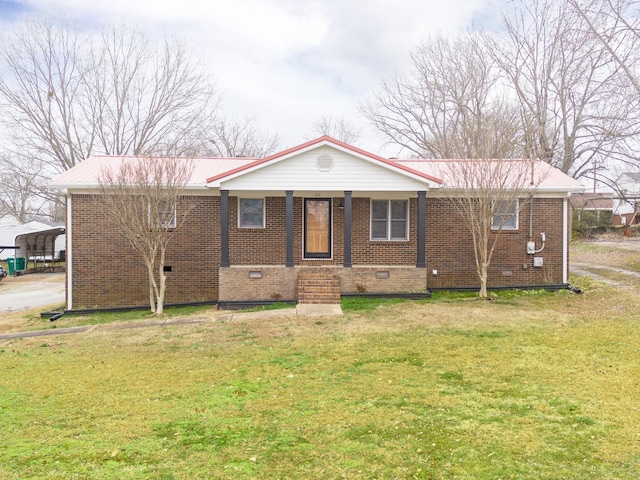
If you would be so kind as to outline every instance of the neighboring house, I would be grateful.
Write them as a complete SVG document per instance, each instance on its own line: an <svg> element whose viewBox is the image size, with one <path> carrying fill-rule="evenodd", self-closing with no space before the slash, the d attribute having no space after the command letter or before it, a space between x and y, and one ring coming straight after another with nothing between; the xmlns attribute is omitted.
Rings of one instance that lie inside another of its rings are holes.
<svg viewBox="0 0 640 480"><path fill-rule="evenodd" d="M613 225L628 225L640 223L640 219L638 213L640 201L640 172L627 172L621 174L616 181L616 193L614 197Z"/></svg>
<svg viewBox="0 0 640 480"><path fill-rule="evenodd" d="M191 209L185 224L177 231L167 253L165 270L168 276L167 303L218 302L220 306L276 301L318 302L348 294L415 294L438 288L475 288L479 286L470 234L448 197L456 186L445 186L437 174L442 162L423 160L389 160L325 136L265 158L194 159L194 171L184 194ZM115 168L132 157L92 157L54 179L51 187L64 190L67 200L67 309L143 305L148 304L147 272L138 254L127 248L128 240L111 226L98 196L98 176L105 166ZM489 287L566 286L568 281L569 199L571 192L584 189L578 182L543 162L533 162L535 169L545 177L534 190L525 193L502 235L489 270ZM538 253L527 253L527 241L535 240ZM319 292L323 288L334 293Z"/></svg>
<svg viewBox="0 0 640 480"><path fill-rule="evenodd" d="M574 216L574 228L578 228L609 227L614 222L613 217L614 202L613 193L584 192L586 193L572 193L570 201Z"/></svg>

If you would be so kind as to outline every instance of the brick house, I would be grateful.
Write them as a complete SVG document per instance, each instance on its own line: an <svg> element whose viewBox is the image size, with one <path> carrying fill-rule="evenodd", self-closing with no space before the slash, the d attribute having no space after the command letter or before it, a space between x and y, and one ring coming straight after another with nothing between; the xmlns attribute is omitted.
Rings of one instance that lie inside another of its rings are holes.
<svg viewBox="0 0 640 480"><path fill-rule="evenodd" d="M449 199L451 190L435 175L437 162L426 160L389 160L325 136L265 158L195 159L193 174L182 199L192 207L185 224L179 229L167 253L168 286L166 303L217 302L222 306L275 301L318 302L307 285L309 277L334 289L333 301L346 294L410 294L441 288L477 288L478 283L470 234ZM67 309L146 305L148 301L146 270L139 256L130 250L126 238L112 228L96 194L98 173L105 166L127 161L127 157L92 157L54 179L51 187L64 191L67 199ZM503 231L489 271L489 287L565 286L568 280L569 194L582 189L580 183L542 162L535 162L536 168L546 171L543 182L521 199L509 227ZM546 240L540 252L527 251L527 242L533 240L535 249L540 249L543 231Z"/></svg>

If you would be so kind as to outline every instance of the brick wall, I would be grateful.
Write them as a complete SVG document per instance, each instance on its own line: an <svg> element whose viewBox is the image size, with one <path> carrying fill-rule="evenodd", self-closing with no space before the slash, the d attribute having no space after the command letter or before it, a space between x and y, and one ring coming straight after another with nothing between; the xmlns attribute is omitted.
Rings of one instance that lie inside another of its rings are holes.
<svg viewBox="0 0 640 480"><path fill-rule="evenodd" d="M354 198L353 202L352 217L352 261L354 265L416 265L417 259L417 199L411 199L409 203L409 241L370 241L370 198Z"/></svg>
<svg viewBox="0 0 640 480"><path fill-rule="evenodd" d="M296 286L298 269L279 266L261 265L263 266L233 266L220 269L220 301L271 301L276 300L290 301L296 298ZM260 277L254 275L259 271Z"/></svg>
<svg viewBox="0 0 640 480"><path fill-rule="evenodd" d="M528 255L525 250L529 232L529 200L520 200L519 228L514 231L502 230L489 269L488 286L530 285L556 283L562 283L563 199L545 199L535 198L533 202L533 237L536 241L536 247L540 247L540 232L546 232L546 244L543 251L535 255ZM471 235L452 202L448 200L427 198L427 243L426 247L428 280L429 287L478 287L479 283L476 271ZM533 267L533 256L543 258L544 267ZM437 275L433 275L433 270L437 270Z"/></svg>
<svg viewBox="0 0 640 480"><path fill-rule="evenodd" d="M284 265L286 258L286 230L285 197L266 197L265 202L265 228L238 228L238 197L229 196L229 259L231 265Z"/></svg>
<svg viewBox="0 0 640 480"><path fill-rule="evenodd" d="M425 292L427 287L427 276L425 268L407 267L382 265L380 266L355 266L351 268L342 268L340 273L341 275L341 291L344 293L396 293Z"/></svg>
<svg viewBox="0 0 640 480"><path fill-rule="evenodd" d="M234 266L220 269L220 301L247 301L296 300L297 281L301 271L314 268L306 266L297 266L293 268L282 266ZM351 268L345 268L338 266L322 266L327 272L337 274L340 278L340 292L345 293L393 293L424 292L426 288L426 269L422 268L393 266L355 266Z"/></svg>
<svg viewBox="0 0 640 480"><path fill-rule="evenodd" d="M109 223L107 213L98 200L89 195L72 195L72 218L73 246L72 259L73 309L149 305L147 270L139 254L131 248L126 238ZM166 303L205 301L216 301L218 296L218 275L220 259L219 212L220 197L188 197L190 208L186 222L176 233L167 251L165 264L172 269L167 274Z"/></svg>
<svg viewBox="0 0 640 480"><path fill-rule="evenodd" d="M470 234L453 204L445 199L427 198L426 269L415 269L417 254L417 200L410 200L410 232L408 242L382 242L369 240L370 200L366 198L353 198L352 240L352 269L343 269L343 211L333 199L333 258L329 260L303 260L303 198L294 198L294 269L284 267L286 256L285 197L266 197L266 229L238 229L237 224L237 197L230 197L230 268L220 269L219 197L194 196L186 197L192 208L187 221L177 232L168 250L166 263L172 270L168 275L167 303L195 301L289 299L294 298L297 269L306 266L339 266L342 292L399 292L420 291L427 287L478 287L478 283ZM73 308L85 308L149 304L146 269L138 254L132 251L126 239L109 224L105 211L93 197L88 195L73 195ZM547 241L544 251L534 256L543 258L543 268L533 268L533 256L526 254L529 225L529 201L521 200L518 231L503 231L489 270L489 286L527 285L562 282L563 199L533 199L534 226L533 232L539 248L541 230L546 233ZM261 279L248 278L251 270L263 271ZM389 278L380 278L380 271L389 271Z"/></svg>

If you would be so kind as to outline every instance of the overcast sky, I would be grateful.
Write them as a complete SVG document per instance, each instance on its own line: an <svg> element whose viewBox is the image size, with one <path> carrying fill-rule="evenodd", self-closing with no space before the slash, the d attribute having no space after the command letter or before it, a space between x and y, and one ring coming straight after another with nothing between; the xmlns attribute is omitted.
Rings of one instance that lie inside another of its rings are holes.
<svg viewBox="0 0 640 480"><path fill-rule="evenodd" d="M497 21L498 5L507 0L91 0L0 0L0 28L6 31L32 15L62 17L84 28L98 30L106 23L124 23L144 29L152 36L167 34L182 38L210 67L222 96L225 111L238 117L254 116L260 128L279 135L282 149L310 139L314 121L321 116L342 117L363 128L363 136L357 146L376 153L394 154L382 148L382 141L359 115L357 106L370 96L372 90L396 70L404 70L409 50L433 33L453 34L472 24L489 27Z"/></svg>

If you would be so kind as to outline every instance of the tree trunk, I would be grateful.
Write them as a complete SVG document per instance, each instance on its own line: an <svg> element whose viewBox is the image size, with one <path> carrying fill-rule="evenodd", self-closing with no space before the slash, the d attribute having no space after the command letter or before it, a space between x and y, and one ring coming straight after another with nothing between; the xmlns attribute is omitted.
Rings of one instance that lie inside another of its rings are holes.
<svg viewBox="0 0 640 480"><path fill-rule="evenodd" d="M159 294L157 300L157 304L156 315L162 315L164 312L164 300L166 288L166 276L162 271L160 274L160 283Z"/></svg>
<svg viewBox="0 0 640 480"><path fill-rule="evenodd" d="M148 263L147 265L148 275L149 287L149 291L150 307L152 312L154 313L156 312L155 297L154 290L155 292L155 282L154 278L153 265Z"/></svg>
<svg viewBox="0 0 640 480"><path fill-rule="evenodd" d="M166 288L166 275L164 271L165 259L165 254L164 249L161 250L161 256L158 267L159 279L159 289L157 297L157 307L155 313L157 315L162 315L164 311L164 300Z"/></svg>
<svg viewBox="0 0 640 480"><path fill-rule="evenodd" d="M479 274L480 280L480 289L478 295L482 298L487 298L487 288L488 268L488 264L482 262Z"/></svg>

